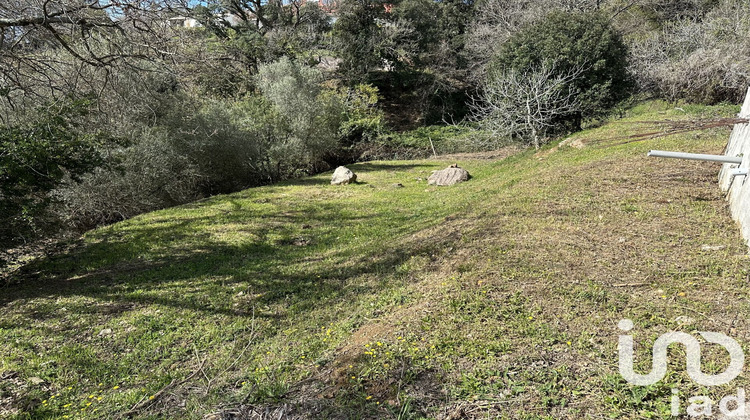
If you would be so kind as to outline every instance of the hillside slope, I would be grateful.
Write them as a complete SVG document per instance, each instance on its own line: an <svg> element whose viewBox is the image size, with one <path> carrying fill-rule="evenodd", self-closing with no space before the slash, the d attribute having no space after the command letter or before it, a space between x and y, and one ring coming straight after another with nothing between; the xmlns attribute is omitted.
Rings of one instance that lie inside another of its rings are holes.
<svg viewBox="0 0 750 420"><path fill-rule="evenodd" d="M539 152L528 151L500 160L465 156L438 160L375 162L352 165L361 183L336 187L328 184L329 174L253 189L139 217L91 232L70 253L35 262L0 291L0 416L14 419L135 417L140 418L535 418L667 418L672 386L684 396L698 391L685 374L682 359L673 356L671 373L659 384L646 388L628 386L617 372L617 322L625 317L635 321L634 338L644 343L669 330L721 332L742 340L750 331L743 319L749 315L746 249L716 185L717 164L645 158L649 148L720 154L728 136L726 128L621 145L624 135L651 129L634 121L732 115L734 107L676 109L658 102L634 108L626 118L576 135L587 147L550 147ZM473 174L470 182L447 188L427 187L425 180L431 171L457 162ZM705 348L704 369L723 370L727 358L720 350ZM639 366L650 366L646 345L639 347ZM721 397L732 390L718 387L707 391ZM750 383L744 373L733 385Z"/></svg>

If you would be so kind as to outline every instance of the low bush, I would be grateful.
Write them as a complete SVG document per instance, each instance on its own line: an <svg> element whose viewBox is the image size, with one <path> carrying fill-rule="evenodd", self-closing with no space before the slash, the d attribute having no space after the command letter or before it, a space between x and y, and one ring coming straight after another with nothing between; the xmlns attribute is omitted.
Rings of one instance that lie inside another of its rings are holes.
<svg viewBox="0 0 750 420"><path fill-rule="evenodd" d="M68 226L78 231L83 231L97 226L127 219L141 213L184 203L194 200L202 196L200 187L206 180L199 167L190 161L188 157L176 151L166 133L154 131L143 135L137 143L112 154L111 159L117 163L109 167L99 168L83 177L79 182L69 183L54 191L54 197L61 203L57 209L58 217Z"/></svg>
<svg viewBox="0 0 750 420"><path fill-rule="evenodd" d="M52 105L38 110L36 121L9 126L0 126L0 241L2 250L55 229L57 221L50 209L55 199L49 192L67 182L76 182L85 174L105 163L104 149L112 140L105 135L81 133L75 123L76 119L87 112L90 104L85 101L75 101L57 105Z"/></svg>

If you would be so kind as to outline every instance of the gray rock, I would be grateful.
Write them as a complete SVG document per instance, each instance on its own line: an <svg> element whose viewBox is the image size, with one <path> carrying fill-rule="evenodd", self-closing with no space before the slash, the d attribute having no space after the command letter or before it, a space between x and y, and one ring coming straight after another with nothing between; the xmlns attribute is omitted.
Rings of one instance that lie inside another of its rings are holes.
<svg viewBox="0 0 750 420"><path fill-rule="evenodd" d="M451 167L433 172L428 179L428 185L444 186L448 186L463 182L468 180L470 176L467 170L458 167L456 164Z"/></svg>
<svg viewBox="0 0 750 420"><path fill-rule="evenodd" d="M344 166L340 166L334 171L331 182L331 185L345 185L356 182L357 176L350 170Z"/></svg>

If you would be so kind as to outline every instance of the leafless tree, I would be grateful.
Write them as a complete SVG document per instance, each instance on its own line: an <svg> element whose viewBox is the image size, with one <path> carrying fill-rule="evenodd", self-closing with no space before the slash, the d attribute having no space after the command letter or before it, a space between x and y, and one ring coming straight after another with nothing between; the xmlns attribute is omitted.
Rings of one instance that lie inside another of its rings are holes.
<svg viewBox="0 0 750 420"><path fill-rule="evenodd" d="M538 148L543 144L543 138L551 132L564 117L568 117L580 111L580 105L575 92L570 89L571 83L582 73L581 69L564 74L558 74L552 66L542 66L525 72L519 72L511 70L488 78L483 87L481 97L474 104L474 115L483 127L495 136L519 138Z"/></svg>
<svg viewBox="0 0 750 420"><path fill-rule="evenodd" d="M12 106L14 98L34 95L50 99L70 91L71 85L91 84L87 90L104 89L101 85L91 85L94 80L107 80L107 74L113 66L125 65L140 69L154 69L153 62L170 58L174 53L174 35L168 18L188 12L186 0L3 0L0 4L0 97Z"/></svg>
<svg viewBox="0 0 750 420"><path fill-rule="evenodd" d="M667 99L709 103L724 101L739 102L745 93L750 76L750 4L743 0L724 0L700 20L692 18L683 19L632 43L631 49L632 61L632 71L642 90L655 93Z"/></svg>

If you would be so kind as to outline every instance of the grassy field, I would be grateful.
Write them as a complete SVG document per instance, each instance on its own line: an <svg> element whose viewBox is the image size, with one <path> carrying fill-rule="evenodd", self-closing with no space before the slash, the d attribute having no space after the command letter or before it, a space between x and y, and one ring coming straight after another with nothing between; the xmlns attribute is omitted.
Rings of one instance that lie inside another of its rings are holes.
<svg viewBox="0 0 750 420"><path fill-rule="evenodd" d="M750 382L746 373L725 387L703 389L689 381L680 347L671 350L671 367L664 381L649 387L629 386L619 375L617 365L617 322L632 318L640 371L650 367L650 345L657 336L670 330L723 332L748 346L750 308L747 251L716 182L718 164L645 158L649 148L720 154L730 133L726 128L624 144L626 135L654 129L635 121L730 116L736 107L675 107L651 102L634 109L624 118L573 136L584 148L551 145L543 150L519 152L503 160L498 154L415 161L370 162L351 166L361 183L331 187L328 174L267 186L145 215L91 232L64 254L34 261L0 288L0 417L14 419L177 418L181 419L264 418L507 418L511 419L668 418L671 388L678 388L684 411L689 395L706 394L717 399ZM427 187L429 172L456 162L473 174L469 182L453 187ZM703 370L721 372L729 359L720 349L705 345Z"/></svg>

